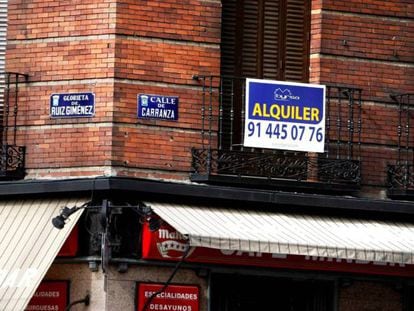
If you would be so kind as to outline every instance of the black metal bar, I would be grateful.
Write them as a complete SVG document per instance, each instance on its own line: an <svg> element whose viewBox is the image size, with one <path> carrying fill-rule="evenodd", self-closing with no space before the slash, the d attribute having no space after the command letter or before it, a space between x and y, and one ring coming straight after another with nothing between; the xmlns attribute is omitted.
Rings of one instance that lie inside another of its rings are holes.
<svg viewBox="0 0 414 311"><path fill-rule="evenodd" d="M204 76L202 79L202 95L201 114L201 132L202 148L204 151L205 147L204 141L205 137L205 110L206 84L206 80Z"/></svg>
<svg viewBox="0 0 414 311"><path fill-rule="evenodd" d="M414 94L409 94L405 95L407 96L407 102L410 107L411 107L411 103L414 103L414 101L412 101L412 97L413 99ZM412 151L411 149L412 153L411 151L412 155L411 162L414 166L414 145L412 145ZM413 138L412 136L413 136L411 133L410 137ZM411 118L411 113L410 116Z"/></svg>
<svg viewBox="0 0 414 311"><path fill-rule="evenodd" d="M358 161L362 160L361 159L361 150L362 142L361 144L362 126L362 91L363 90L357 89L358 95Z"/></svg>
<svg viewBox="0 0 414 311"><path fill-rule="evenodd" d="M13 144L16 145L17 126L17 122L18 104L18 99L19 87L18 83L19 77L16 73L15 78L15 89L14 108L14 127L13 140Z"/></svg>
<svg viewBox="0 0 414 311"><path fill-rule="evenodd" d="M342 99L342 88L339 87L338 90L338 101L337 105L338 109L337 114L337 142L336 159L339 159L340 157L341 136L342 125L341 121L341 117Z"/></svg>
<svg viewBox="0 0 414 311"><path fill-rule="evenodd" d="M6 73L6 96L4 106L4 118L3 122L4 126L3 135L3 139L2 143L5 144L7 144L8 138L8 119L9 115L10 99L10 73Z"/></svg>
<svg viewBox="0 0 414 311"><path fill-rule="evenodd" d="M397 163L399 166L401 159L401 146L402 128L402 102L398 100L395 98L397 100L398 104L399 114L399 118L397 130L397 135L398 139L397 144L398 156Z"/></svg>
<svg viewBox="0 0 414 311"><path fill-rule="evenodd" d="M348 89L349 102L348 103L348 152L347 157L348 159L352 159L353 155L353 144L354 124L354 114L353 116L354 108L354 90L352 89Z"/></svg>
<svg viewBox="0 0 414 311"><path fill-rule="evenodd" d="M219 119L218 138L218 149L221 150L222 150L223 146L223 90L224 92L223 78L219 78Z"/></svg>
<svg viewBox="0 0 414 311"><path fill-rule="evenodd" d="M327 86L327 98L326 113L327 117L326 118L326 125L325 144L325 157L328 158L329 158L330 150L330 140L331 120L331 94L332 88L331 86Z"/></svg>
<svg viewBox="0 0 414 311"><path fill-rule="evenodd" d="M405 150L405 165L406 165L405 169L406 169L405 175L405 179L406 185L405 183L405 188L408 188L409 184L409 157L410 148L409 144L410 128L410 109L408 100L408 96L407 95L406 110L406 117L405 132L406 140L405 145L406 143ZM405 98L405 95L402 99L403 102Z"/></svg>
<svg viewBox="0 0 414 311"><path fill-rule="evenodd" d="M209 175L211 172L211 159L212 139L212 111L213 85L213 77L210 77L209 82L209 99L208 116L208 120L209 124L208 127L209 143L208 150L207 167L207 171Z"/></svg>
<svg viewBox="0 0 414 311"><path fill-rule="evenodd" d="M233 141L234 127L233 129L234 123L234 99L235 101L234 81L236 80L232 79L231 82L230 107L230 133L229 144L230 150L233 150Z"/></svg>
<svg viewBox="0 0 414 311"><path fill-rule="evenodd" d="M209 144L209 149L211 148L212 142L212 128L213 116L212 118L213 110L213 79L214 78L210 77L209 84L209 97L208 116L208 126Z"/></svg>
<svg viewBox="0 0 414 311"><path fill-rule="evenodd" d="M244 79L241 83L241 137L240 135L241 143L241 150L243 150L244 133L245 127L245 87L245 81Z"/></svg>

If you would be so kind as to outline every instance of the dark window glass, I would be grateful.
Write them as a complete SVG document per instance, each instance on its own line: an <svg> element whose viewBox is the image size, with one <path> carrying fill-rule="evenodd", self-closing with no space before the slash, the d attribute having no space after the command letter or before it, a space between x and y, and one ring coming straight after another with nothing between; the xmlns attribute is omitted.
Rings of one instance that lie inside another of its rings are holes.
<svg viewBox="0 0 414 311"><path fill-rule="evenodd" d="M250 311L254 310L281 311L327 311L333 309L334 286L332 282L324 281L301 281L285 278L258 277L252 276L228 275L214 275L212 279L211 310L220 311Z"/></svg>

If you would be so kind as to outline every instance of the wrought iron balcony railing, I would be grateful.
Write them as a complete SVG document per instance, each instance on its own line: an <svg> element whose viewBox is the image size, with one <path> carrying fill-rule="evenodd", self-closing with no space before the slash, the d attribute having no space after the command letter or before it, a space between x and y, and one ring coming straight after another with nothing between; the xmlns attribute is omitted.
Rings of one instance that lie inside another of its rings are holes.
<svg viewBox="0 0 414 311"><path fill-rule="evenodd" d="M20 179L24 178L25 174L25 146L7 145L3 145L2 148L0 161L0 179Z"/></svg>
<svg viewBox="0 0 414 311"><path fill-rule="evenodd" d="M408 194L409 190L414 193L414 137L412 127L414 125L413 121L414 103L414 94L401 94L390 96L398 104L398 116L397 135L398 139L397 143L397 158L396 162L392 164L388 164L388 170L387 174L389 190L392 193Z"/></svg>
<svg viewBox="0 0 414 311"><path fill-rule="evenodd" d="M7 72L7 73L0 74L0 132L2 139L1 143L0 168L0 180L5 180L22 179L25 175L25 147L17 144L17 121L18 109L19 89L20 83L27 82L28 76L24 74Z"/></svg>
<svg viewBox="0 0 414 311"><path fill-rule="evenodd" d="M319 187L346 190L358 188L360 183L361 112L361 90L356 88L333 86L327 86L327 93L325 139L325 152L320 154L294 151L263 149L244 147L242 141L244 126L244 117L245 79L233 77L197 76L196 79L200 82L202 91L201 98L201 146L192 149L192 173L191 177L193 181L211 182L224 181L243 183L260 183L264 185L281 184L297 187Z"/></svg>

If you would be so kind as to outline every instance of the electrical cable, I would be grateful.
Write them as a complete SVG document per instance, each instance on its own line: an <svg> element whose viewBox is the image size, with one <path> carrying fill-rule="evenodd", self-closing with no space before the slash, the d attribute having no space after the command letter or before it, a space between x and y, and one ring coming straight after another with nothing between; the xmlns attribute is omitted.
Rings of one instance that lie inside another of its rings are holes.
<svg viewBox="0 0 414 311"><path fill-rule="evenodd" d="M191 248L189 244L186 250L180 260L176 264L172 273L161 289L156 292L152 293L144 305L141 311L147 311L150 304L155 297L166 290L167 287L169 286L175 275L178 271L180 267L189 253L189 252Z"/></svg>
<svg viewBox="0 0 414 311"><path fill-rule="evenodd" d="M65 311L69 311L72 307L73 306L77 304L81 304L82 303L86 305L84 306L89 306L90 304L90 296L91 295L87 294L84 299L82 299L74 301L68 305L65 309Z"/></svg>

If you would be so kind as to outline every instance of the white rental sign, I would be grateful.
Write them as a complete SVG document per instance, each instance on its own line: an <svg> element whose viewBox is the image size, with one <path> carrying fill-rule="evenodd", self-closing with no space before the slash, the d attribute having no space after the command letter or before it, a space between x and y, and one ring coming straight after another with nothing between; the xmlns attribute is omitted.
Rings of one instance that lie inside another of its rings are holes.
<svg viewBox="0 0 414 311"><path fill-rule="evenodd" d="M245 116L244 139L244 146L248 147L278 149L311 152L324 152L325 132L325 86L321 85L287 82L266 80L250 79L246 79L246 86Z"/></svg>

